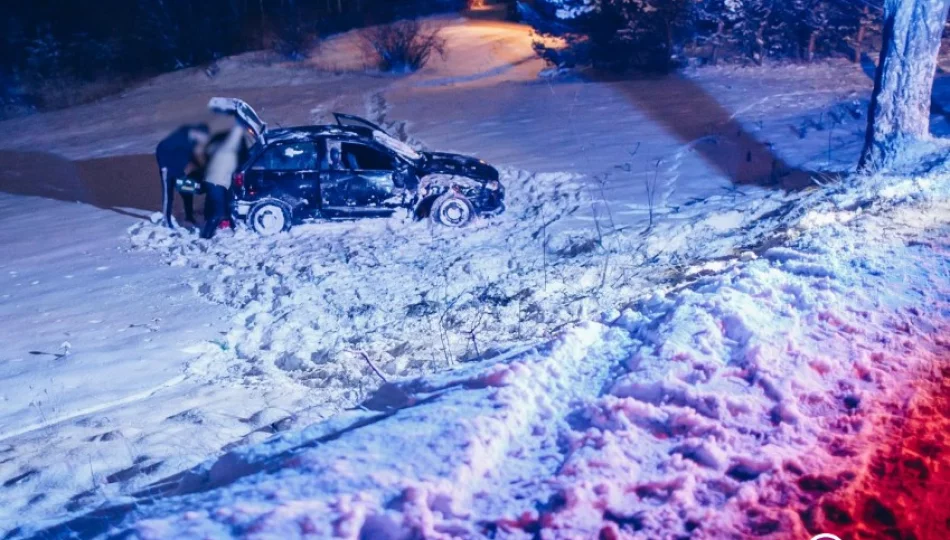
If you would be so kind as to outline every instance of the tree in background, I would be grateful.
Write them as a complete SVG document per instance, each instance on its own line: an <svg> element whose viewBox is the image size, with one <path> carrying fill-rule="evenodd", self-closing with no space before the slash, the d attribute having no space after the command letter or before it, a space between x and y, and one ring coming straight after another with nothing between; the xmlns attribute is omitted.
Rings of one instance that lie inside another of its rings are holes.
<svg viewBox="0 0 950 540"><path fill-rule="evenodd" d="M684 34L692 21L690 14L691 0L640 0L633 2L625 0L550 0L537 3L539 10L535 12L525 4L521 6L522 12L540 33L562 38L568 46L553 48L537 44L536 49L543 58L556 65L569 67L588 65L613 71L623 71L629 69L642 69L656 71L666 71L672 67L677 53L682 47Z"/></svg>
<svg viewBox="0 0 950 540"><path fill-rule="evenodd" d="M869 14L878 0L857 1L849 0L535 0L530 6L523 1L520 5L523 16L542 35L560 37L567 47L537 46L539 53L553 64L568 67L586 65L620 71L631 69L667 70L687 62L714 63L724 59L761 64L768 59L810 61L818 58L839 55L859 60L868 40L876 35Z"/></svg>
<svg viewBox="0 0 950 540"><path fill-rule="evenodd" d="M907 144L929 137L931 97L941 39L950 6L950 0L886 0L884 9L883 42L871 101L865 147L858 168L868 174L884 169L896 159Z"/></svg>
<svg viewBox="0 0 950 540"><path fill-rule="evenodd" d="M317 38L319 26L319 15L308 11L295 0L289 0L281 2L274 21L274 39L272 48L283 57L292 60L301 60L307 57L310 48Z"/></svg>
<svg viewBox="0 0 950 540"><path fill-rule="evenodd" d="M287 59L298 59L306 55L315 39L336 32L444 11L456 11L464 8L465 0L98 0L94 2L73 2L62 0L29 0L9 3L3 7L4 17L0 23L0 108L12 101L24 102L42 108L72 105L75 99L63 93L76 92L88 81L114 81L113 88L121 88L124 79L151 75L159 72L210 63L221 57L255 49L272 48Z"/></svg>

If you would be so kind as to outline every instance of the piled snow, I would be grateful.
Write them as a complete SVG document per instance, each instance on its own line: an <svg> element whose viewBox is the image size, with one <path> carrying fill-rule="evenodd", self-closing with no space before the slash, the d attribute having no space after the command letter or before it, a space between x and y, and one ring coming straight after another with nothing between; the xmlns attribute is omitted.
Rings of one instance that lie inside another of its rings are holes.
<svg viewBox="0 0 950 540"><path fill-rule="evenodd" d="M223 347L234 356L219 368L239 380L269 379L317 388L327 403L355 404L381 383L381 377L403 377L447 369L472 360L490 358L517 346L545 341L572 323L600 318L675 274L678 261L731 256L737 243L750 242L763 231L741 229L775 208L784 198L765 193L734 204L729 200L708 202L677 214L678 220L633 230L563 228L562 222L590 204L589 195L570 174L530 174L508 169L501 175L508 194L507 213L462 230L447 229L401 215L390 219L315 223L294 228L290 234L266 239L242 228L236 234L224 233L211 242L200 241L190 232L170 231L154 224L139 224L130 229L133 248L159 251L170 265L197 268L191 287L203 298L238 308ZM728 205L736 223L717 228L711 209Z"/></svg>
<svg viewBox="0 0 950 540"><path fill-rule="evenodd" d="M698 537L749 536L806 537L821 531L882 527L923 538L938 538L941 521L882 521L866 513L865 485L876 440L888 437L880 412L917 385L916 375L946 364L950 351L945 337L950 317L950 206L946 191L908 199L885 196L901 184L891 181L827 192L802 203L803 213L839 212L860 200L866 209L848 222L813 220L789 230L787 244L728 261L688 284L647 297L604 322L572 324L546 345L518 351L444 375L388 385L366 402L366 408L250 448L237 449L187 476L167 493L185 495L138 506L117 530L148 538L184 536L436 538L461 537ZM893 516L887 505L904 505L898 497L874 501Z"/></svg>

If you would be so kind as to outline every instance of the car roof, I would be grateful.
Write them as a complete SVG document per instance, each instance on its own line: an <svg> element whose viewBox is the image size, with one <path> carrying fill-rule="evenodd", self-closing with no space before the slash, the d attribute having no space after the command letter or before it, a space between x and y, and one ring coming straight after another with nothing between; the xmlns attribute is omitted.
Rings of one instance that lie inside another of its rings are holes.
<svg viewBox="0 0 950 540"><path fill-rule="evenodd" d="M310 126L301 126L276 129L267 131L267 144L299 140L312 140L319 137L331 135L362 139L363 138L372 137L372 130L368 128L349 126L343 127L336 125L314 125Z"/></svg>

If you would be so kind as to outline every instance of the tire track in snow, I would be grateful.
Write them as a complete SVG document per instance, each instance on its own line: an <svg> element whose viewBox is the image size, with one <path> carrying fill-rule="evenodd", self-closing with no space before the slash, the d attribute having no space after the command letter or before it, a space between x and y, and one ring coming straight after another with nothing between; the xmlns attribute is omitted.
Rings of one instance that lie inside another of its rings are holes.
<svg viewBox="0 0 950 540"><path fill-rule="evenodd" d="M595 323L589 323L566 333L552 347L572 347L571 342L580 338L583 344L583 350L569 355L570 362L565 362L556 354L544 354L530 368L543 374L535 377L529 373L518 373L519 379L526 380L523 396L510 400L509 416L500 420L507 425L512 415L521 416L522 433L511 436L504 453L497 456L478 490L493 495L487 498L474 497L473 511L482 516L496 515L500 521L506 516L543 511L557 491L549 481L563 465L570 452L570 433L577 427L572 425L587 402L601 395L615 370L626 357L629 339L623 331ZM533 399L539 405L536 410L520 405Z"/></svg>
<svg viewBox="0 0 950 540"><path fill-rule="evenodd" d="M161 519L162 509L143 505L129 517L124 528L146 538L182 527L177 533L187 535L216 530L234 536L265 530L294 537L301 523L308 522L312 533L324 538L347 530L360 537L394 538L398 530L434 538L449 533L480 536L493 526L490 521L464 523L470 514L504 516L517 506L531 513L545 502L550 490L544 481L559 467L564 455L561 436L568 427L567 414L582 401L599 394L610 368L622 359L627 343L623 333L594 322L570 329L551 342L502 358L492 367L478 366L428 379L417 403L378 418L360 417L355 430L337 422L334 432L318 425L300 434L285 434L267 443L269 451L263 454L251 448L239 448L192 476L185 492L207 500L215 496L207 489L246 489L251 474L288 467L297 472L283 477L257 476L255 489L276 489L283 493L308 492L307 505L283 505L278 498L264 505L240 505L240 518L223 502L214 514L194 513L189 519L177 524ZM314 523L310 516L331 514L344 507L350 508L333 521ZM421 392L418 381L400 384L409 394ZM370 515L365 513L371 508L390 508L399 511ZM351 497L353 486L361 486L358 498ZM443 411L449 409L458 415L445 419Z"/></svg>
<svg viewBox="0 0 950 540"><path fill-rule="evenodd" d="M593 429L577 431L577 449L553 481L562 488L557 505L532 520L508 523L509 529L540 530L543 537L617 537L633 534L662 538L677 532L700 538L778 535L803 538L822 530L844 530L861 511L841 505L841 491L867 463L858 449L870 430L867 420L888 405L911 364L901 357L909 346L899 337L894 344L881 337L903 328L924 330L925 336L915 341L927 344L941 334L948 321L939 317L941 291L947 278L922 269L914 257L900 257L904 239L889 237L891 246L866 254L841 232L826 230L796 243L793 248L774 248L765 252L765 260L702 280L669 297L646 302L617 320L640 346L606 395L590 403L586 413ZM865 276L887 274L918 283L895 292L886 280L868 281ZM923 301L917 291L922 284L939 284ZM928 267L941 257L920 256ZM893 223L888 217L870 228ZM865 268L870 274L854 273L853 268ZM918 319L907 322L907 309ZM886 506L877 516L889 516ZM922 304L931 314L920 313Z"/></svg>
<svg viewBox="0 0 950 540"><path fill-rule="evenodd" d="M0 442L7 439L43 429L78 418L147 399L159 392L180 384L188 379L188 374L182 374L151 388L112 401L104 402L82 409L72 411L68 414L50 418L46 418L42 421L26 425L4 433L0 433Z"/></svg>

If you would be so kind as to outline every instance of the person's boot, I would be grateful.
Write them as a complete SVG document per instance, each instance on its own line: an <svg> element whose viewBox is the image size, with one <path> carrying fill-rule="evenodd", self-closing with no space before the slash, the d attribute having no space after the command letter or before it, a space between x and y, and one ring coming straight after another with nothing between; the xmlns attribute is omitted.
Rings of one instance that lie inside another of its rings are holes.
<svg viewBox="0 0 950 540"><path fill-rule="evenodd" d="M200 236L201 239L212 239L217 229L217 225L210 221L205 223L205 224L201 231Z"/></svg>

